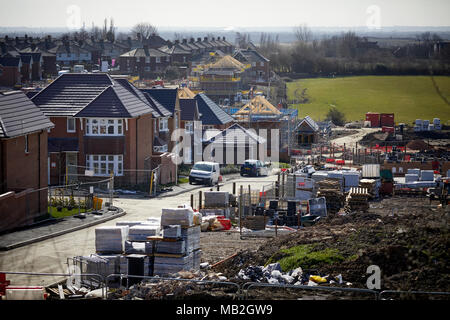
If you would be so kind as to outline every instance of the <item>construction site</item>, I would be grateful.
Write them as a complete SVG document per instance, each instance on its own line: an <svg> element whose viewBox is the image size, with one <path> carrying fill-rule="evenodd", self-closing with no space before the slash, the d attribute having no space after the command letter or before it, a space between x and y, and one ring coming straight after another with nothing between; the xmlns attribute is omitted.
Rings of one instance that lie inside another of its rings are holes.
<svg viewBox="0 0 450 320"><path fill-rule="evenodd" d="M109 224L86 229L92 242L81 254L69 256L63 261L70 273L1 272L1 295L11 296L25 292L14 288L19 285L16 275L22 282L31 277L51 277L51 284L25 291L29 298L43 297L47 299L168 300L201 299L266 300L313 299L326 300L355 299L359 300L450 299L448 270L450 165L448 159L448 129L444 126L437 132L419 132L399 126L387 134L378 128L321 130L318 124L308 117L298 120L296 115L274 108L262 97L256 97L242 108L230 111L240 124L247 127L270 126L271 122L291 133L285 137L286 151L291 163L283 168L273 164L267 177L243 178L229 178L216 186L184 191L167 204L159 203L151 210L147 210L158 198L143 199L137 195L129 198L110 193L95 195L111 203L110 209L143 203L139 216L132 214ZM380 270L379 277L373 284L370 278L372 268Z"/></svg>

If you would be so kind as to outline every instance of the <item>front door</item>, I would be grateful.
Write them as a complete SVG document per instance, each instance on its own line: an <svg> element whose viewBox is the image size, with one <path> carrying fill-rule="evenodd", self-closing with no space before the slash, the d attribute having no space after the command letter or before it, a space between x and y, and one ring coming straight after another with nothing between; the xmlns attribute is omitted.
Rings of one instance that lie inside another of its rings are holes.
<svg viewBox="0 0 450 320"><path fill-rule="evenodd" d="M66 181L68 184L75 183L78 181L77 176L78 171L77 170L77 158L78 154L75 152L67 152L66 155L66 172L67 176Z"/></svg>

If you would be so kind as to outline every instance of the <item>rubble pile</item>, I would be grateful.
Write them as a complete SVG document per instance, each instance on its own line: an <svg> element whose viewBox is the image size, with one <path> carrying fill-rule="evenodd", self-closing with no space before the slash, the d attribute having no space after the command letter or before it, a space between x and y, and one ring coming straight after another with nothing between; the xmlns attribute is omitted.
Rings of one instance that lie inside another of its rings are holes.
<svg viewBox="0 0 450 320"><path fill-rule="evenodd" d="M244 269L242 268L236 276L237 279L250 282L275 284L302 285L315 286L321 284L326 284L324 283L333 284L335 283L342 284L342 276L332 277L329 275L322 276L308 273L303 271L301 267L288 271L290 272L282 272L282 269L279 263L272 263L265 267L261 266L249 266ZM347 285L351 285L350 283L346 283Z"/></svg>

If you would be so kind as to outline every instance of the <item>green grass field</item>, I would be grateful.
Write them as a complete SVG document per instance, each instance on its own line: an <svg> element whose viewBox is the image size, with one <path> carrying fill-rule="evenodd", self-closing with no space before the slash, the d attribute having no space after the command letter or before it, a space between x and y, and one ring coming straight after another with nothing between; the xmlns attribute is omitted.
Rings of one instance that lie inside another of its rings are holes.
<svg viewBox="0 0 450 320"><path fill-rule="evenodd" d="M332 104L345 113L347 121L365 120L365 112L395 113L395 119L396 123L400 122L411 123L416 119L427 119L431 121L435 118L440 118L442 123L450 122L450 107L437 92L430 76L356 76L352 77L336 78L332 79L326 78L304 79L288 83L288 100L301 99L301 91L306 88L306 95L308 102L304 104L294 104L293 107L297 107L299 111L299 117L310 116L315 120L323 120ZM433 77L443 96L450 102L450 77L442 76Z"/></svg>

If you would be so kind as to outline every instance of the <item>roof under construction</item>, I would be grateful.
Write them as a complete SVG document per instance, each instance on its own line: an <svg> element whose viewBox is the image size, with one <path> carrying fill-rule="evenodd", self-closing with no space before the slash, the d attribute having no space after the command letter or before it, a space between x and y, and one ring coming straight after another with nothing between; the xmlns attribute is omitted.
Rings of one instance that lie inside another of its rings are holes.
<svg viewBox="0 0 450 320"><path fill-rule="evenodd" d="M195 99L195 93L192 92L189 88L185 87L178 89L178 95L179 99Z"/></svg>
<svg viewBox="0 0 450 320"><path fill-rule="evenodd" d="M283 113L280 111L267 100L262 96L255 96L250 102L245 105L238 111L234 115L238 117L244 115L280 115Z"/></svg>
<svg viewBox="0 0 450 320"><path fill-rule="evenodd" d="M214 63L209 66L209 69L237 69L241 70L246 68L246 66L245 65L229 55L226 55Z"/></svg>

